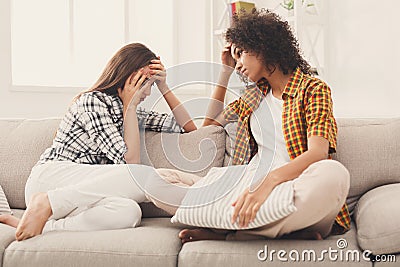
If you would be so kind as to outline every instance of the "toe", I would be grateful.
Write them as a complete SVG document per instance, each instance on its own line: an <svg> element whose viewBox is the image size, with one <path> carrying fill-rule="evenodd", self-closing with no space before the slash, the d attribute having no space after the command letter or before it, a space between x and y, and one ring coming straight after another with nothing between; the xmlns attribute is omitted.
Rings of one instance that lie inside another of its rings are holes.
<svg viewBox="0 0 400 267"><path fill-rule="evenodd" d="M180 239L186 238L186 237L188 233L189 229L184 229L180 231L178 235Z"/></svg>

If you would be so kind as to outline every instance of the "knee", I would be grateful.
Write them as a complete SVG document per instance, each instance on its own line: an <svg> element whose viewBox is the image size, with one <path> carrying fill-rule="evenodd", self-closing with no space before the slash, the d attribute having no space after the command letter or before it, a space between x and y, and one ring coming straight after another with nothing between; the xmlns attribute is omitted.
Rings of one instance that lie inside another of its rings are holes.
<svg viewBox="0 0 400 267"><path fill-rule="evenodd" d="M119 210L120 214L120 218L122 218L121 222L122 226L122 228L126 228L137 227L141 222L142 213L141 209L139 205L136 201L129 199L124 199L122 204L122 208Z"/></svg>
<svg viewBox="0 0 400 267"><path fill-rule="evenodd" d="M323 160L316 163L318 179L320 180L326 190L327 194L333 194L341 196L340 198L346 198L349 190L350 184L350 176L349 172L345 166L341 163L335 160Z"/></svg>

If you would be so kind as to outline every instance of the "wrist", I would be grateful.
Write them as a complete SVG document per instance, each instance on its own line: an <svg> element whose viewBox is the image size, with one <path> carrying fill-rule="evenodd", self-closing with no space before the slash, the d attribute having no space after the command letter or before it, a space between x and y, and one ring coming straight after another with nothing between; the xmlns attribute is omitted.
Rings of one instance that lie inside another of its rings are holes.
<svg viewBox="0 0 400 267"><path fill-rule="evenodd" d="M231 73L227 72L221 71L219 75L218 83L221 85L226 87L228 85L230 77L231 77L232 71Z"/></svg>
<svg viewBox="0 0 400 267"><path fill-rule="evenodd" d="M229 76L233 73L234 69L233 67L223 64L222 69L221 67L221 72L219 72Z"/></svg>
<svg viewBox="0 0 400 267"><path fill-rule="evenodd" d="M163 86L158 86L159 91L160 91L163 96L169 93L170 91L171 93L171 91L167 85Z"/></svg>
<svg viewBox="0 0 400 267"><path fill-rule="evenodd" d="M130 104L123 104L123 113L126 114L128 112L135 111L136 114L137 106L138 105L136 105L131 102Z"/></svg>

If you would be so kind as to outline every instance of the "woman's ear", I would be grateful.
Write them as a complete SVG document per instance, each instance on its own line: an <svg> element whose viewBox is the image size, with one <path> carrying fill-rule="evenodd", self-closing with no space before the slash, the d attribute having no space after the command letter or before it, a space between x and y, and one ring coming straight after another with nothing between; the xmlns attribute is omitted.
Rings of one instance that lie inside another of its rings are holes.
<svg viewBox="0 0 400 267"><path fill-rule="evenodd" d="M277 67L277 66L272 64L268 64L266 68L269 74L270 75L271 75L276 71Z"/></svg>
<svg viewBox="0 0 400 267"><path fill-rule="evenodd" d="M125 82L125 85L126 83L131 84L133 79L137 72L136 71L134 72L129 76Z"/></svg>

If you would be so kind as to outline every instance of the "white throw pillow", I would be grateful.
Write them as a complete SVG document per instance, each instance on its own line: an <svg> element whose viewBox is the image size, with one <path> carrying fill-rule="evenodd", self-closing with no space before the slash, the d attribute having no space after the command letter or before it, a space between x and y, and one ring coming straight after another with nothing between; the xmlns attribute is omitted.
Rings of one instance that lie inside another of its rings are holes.
<svg viewBox="0 0 400 267"><path fill-rule="evenodd" d="M9 205L5 195L1 186L0 184L0 214L6 214L4 213L11 214L12 214L12 212Z"/></svg>
<svg viewBox="0 0 400 267"><path fill-rule="evenodd" d="M281 219L296 211L294 204L293 180L281 184L274 188L274 189L259 210L254 221L246 227L240 228L238 222L232 225L231 220L234 210L232 205L244 191L251 185L253 172L246 170L246 165L212 168L206 176L190 187L175 215L171 219L172 223L181 223L194 226L221 229L225 229L240 230L256 228L272 223Z"/></svg>

